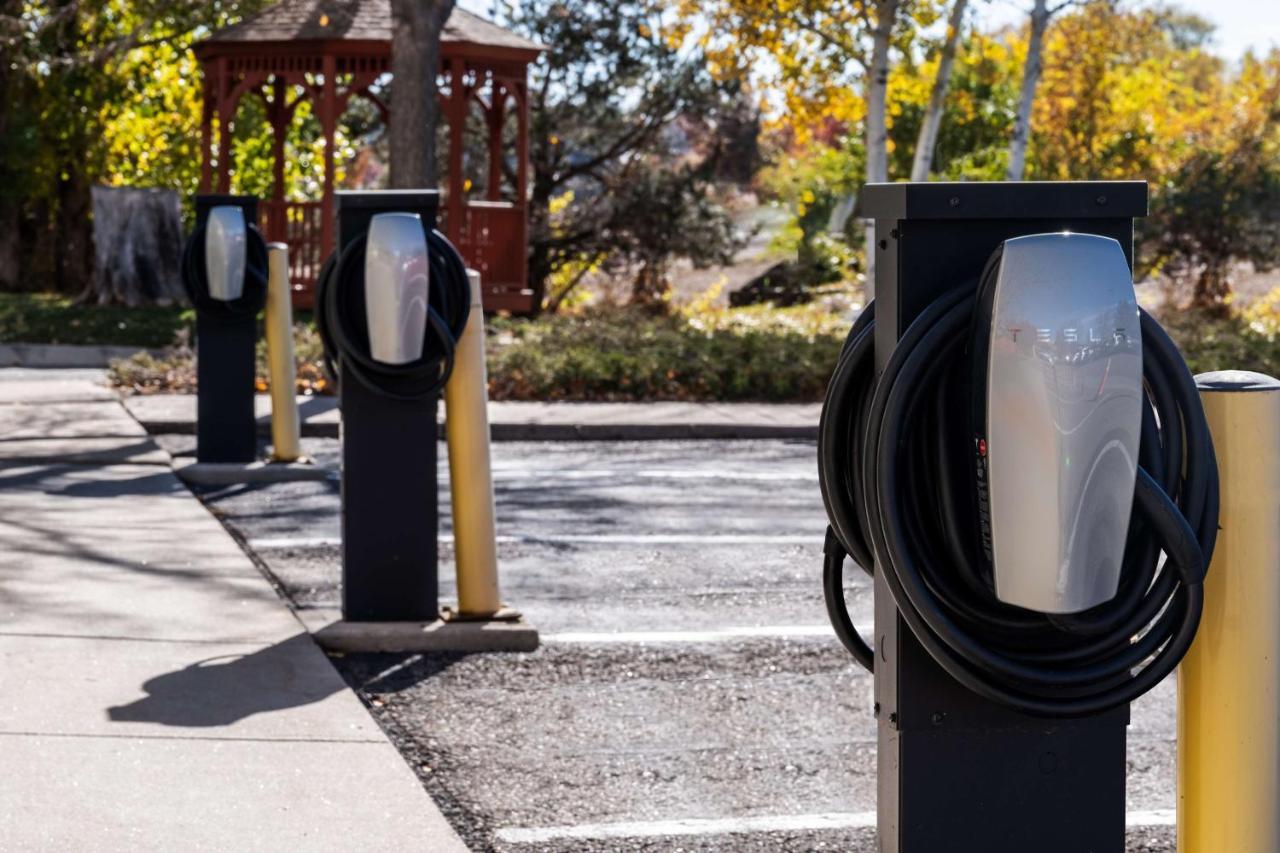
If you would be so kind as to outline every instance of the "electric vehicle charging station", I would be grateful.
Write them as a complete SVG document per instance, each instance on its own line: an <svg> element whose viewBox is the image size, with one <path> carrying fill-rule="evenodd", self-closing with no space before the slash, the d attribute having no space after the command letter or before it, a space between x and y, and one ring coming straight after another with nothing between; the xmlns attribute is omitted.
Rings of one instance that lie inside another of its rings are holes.
<svg viewBox="0 0 1280 853"><path fill-rule="evenodd" d="M255 348L257 337L257 316L265 303L268 269L267 248L257 228L257 199L251 196L201 195L196 197L196 228L184 246L182 267L184 285L197 314L197 461L204 463L250 463L256 458L256 425L254 408Z"/></svg>
<svg viewBox="0 0 1280 853"><path fill-rule="evenodd" d="M470 285L462 259L435 227L439 193L432 191L339 192L339 249L322 270L316 300L317 320L332 375L339 379L342 455L343 617L350 622L433 622L439 619L438 588L437 407L440 394L451 373L455 343L466 325L471 304Z"/></svg>
<svg viewBox="0 0 1280 853"><path fill-rule="evenodd" d="M1131 281L1133 219L1147 212L1144 182L869 185L863 193L862 214L876 220L876 300L854 324L829 388L819 433L820 478L829 520L824 586L829 614L841 642L875 675L874 707L878 725L878 835L884 853L1026 851L1120 853L1124 848L1127 704L1166 677L1191 645L1203 605L1202 583L1217 534L1217 463L1194 381L1162 329L1136 307ZM844 606L842 577L845 555L874 575L875 630L870 644L858 635Z"/></svg>

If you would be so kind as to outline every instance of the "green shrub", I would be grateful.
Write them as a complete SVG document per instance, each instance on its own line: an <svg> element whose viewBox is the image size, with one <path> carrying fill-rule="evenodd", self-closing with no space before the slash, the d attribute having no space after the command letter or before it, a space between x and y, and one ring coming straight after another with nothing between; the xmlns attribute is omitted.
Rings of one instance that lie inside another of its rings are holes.
<svg viewBox="0 0 1280 853"><path fill-rule="evenodd" d="M1193 373L1229 369L1250 370L1280 377L1280 288L1249 308L1221 317L1195 310L1168 310L1160 312L1158 319L1177 344Z"/></svg>
<svg viewBox="0 0 1280 853"><path fill-rule="evenodd" d="M525 319L494 318L489 321L488 358L490 397L496 400L636 401L676 400L806 402L821 400L850 322L849 312L818 303L782 309L766 305L741 308L712 307L708 298L672 315L657 315L643 309L611 308ZM1195 372L1232 368L1280 375L1280 295L1279 291L1248 309L1221 320L1185 311L1165 311L1161 319ZM194 358L183 336L167 356L158 358L144 353L113 365L111 376L116 385L142 393L193 390ZM322 351L313 325L297 323L298 393L331 393L321 367ZM259 346L259 390L266 390L265 350Z"/></svg>
<svg viewBox="0 0 1280 853"><path fill-rule="evenodd" d="M489 371L491 396L495 399L528 400L628 400L813 401L821 398L842 343L847 321L817 309L758 309L713 310L657 316L637 310L615 309L526 320L495 319L491 328Z"/></svg>

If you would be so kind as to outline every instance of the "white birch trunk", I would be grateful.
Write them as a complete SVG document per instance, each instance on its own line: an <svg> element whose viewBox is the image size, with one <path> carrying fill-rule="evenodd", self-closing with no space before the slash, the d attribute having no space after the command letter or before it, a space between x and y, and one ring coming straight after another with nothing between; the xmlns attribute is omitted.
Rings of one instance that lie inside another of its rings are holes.
<svg viewBox="0 0 1280 853"><path fill-rule="evenodd" d="M872 55L868 71L866 98L867 112L865 121L866 135L866 181L871 184L888 181L887 122L886 109L891 40L901 0L877 0ZM866 291L869 298L874 298L875 242L874 223L868 219L866 226Z"/></svg>
<svg viewBox="0 0 1280 853"><path fill-rule="evenodd" d="M1042 70L1043 38L1052 13L1048 7L1048 0L1036 0L1030 16L1030 31L1027 52L1013 134L1009 149L1009 159L1006 172L1006 180L1019 181L1024 178L1026 153L1029 140L1031 112L1035 93Z"/></svg>
<svg viewBox="0 0 1280 853"><path fill-rule="evenodd" d="M910 181L927 181L931 173L934 154L955 58L959 37L968 0L955 0L948 22L948 27L942 49L929 103L918 135L911 173Z"/></svg>

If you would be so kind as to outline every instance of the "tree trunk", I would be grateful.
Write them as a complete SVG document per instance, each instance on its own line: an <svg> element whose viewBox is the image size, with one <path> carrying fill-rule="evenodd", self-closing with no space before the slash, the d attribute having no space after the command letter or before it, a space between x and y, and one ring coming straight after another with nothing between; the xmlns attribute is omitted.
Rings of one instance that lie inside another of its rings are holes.
<svg viewBox="0 0 1280 853"><path fill-rule="evenodd" d="M633 281L631 300L631 304L644 307L655 311L665 309L670 283L667 277L665 263L657 259L643 259Z"/></svg>
<svg viewBox="0 0 1280 853"><path fill-rule="evenodd" d="M531 146L530 176L531 190L527 208L529 240L527 260L528 282L533 294L534 313L540 312L547 293L547 280L554 271L549 242L551 238L551 219L550 206L555 186L552 172L537 155L545 149L544 140L534 139Z"/></svg>
<svg viewBox="0 0 1280 853"><path fill-rule="evenodd" d="M20 96L16 89L18 85L18 77L7 60L0 60L0 290L17 290L20 282L21 244L19 232L21 199L13 187L17 176L13 175L6 147L13 144L9 134L10 105L17 102ZM19 0L0 0L0 15L10 20L15 19L21 14L23 3Z"/></svg>
<svg viewBox="0 0 1280 853"><path fill-rule="evenodd" d="M912 181L927 181L931 173L934 153L943 115L946 97L952 73L956 51L968 0L955 0L949 20L929 103L918 135L910 179Z"/></svg>
<svg viewBox="0 0 1280 853"><path fill-rule="evenodd" d="M96 272L92 286L86 289L82 301L97 304L122 304L130 306L179 304L186 300L180 270L180 257L183 238L179 197L176 191L98 186L92 190Z"/></svg>
<svg viewBox="0 0 1280 853"><path fill-rule="evenodd" d="M12 189L12 177L4 157L0 156L0 222L0 291L16 290L19 280L20 250L19 227L20 214L19 199ZM8 139L8 105L11 101L9 89L9 73L5 63L0 62L0 155Z"/></svg>
<svg viewBox="0 0 1280 853"><path fill-rule="evenodd" d="M1192 297L1192 307L1213 316L1225 316L1227 312L1227 298L1231 292L1230 280L1227 271L1230 261L1210 261L1205 264L1196 279Z"/></svg>
<svg viewBox="0 0 1280 853"><path fill-rule="evenodd" d="M91 287L94 274L93 228L91 186L84 172L85 157L68 159L64 165L65 172L57 184L58 201L55 219L55 243L57 250L55 269L55 287L59 292L70 293L81 292Z"/></svg>
<svg viewBox="0 0 1280 853"><path fill-rule="evenodd" d="M1024 178L1026 153L1029 140L1031 112L1038 83L1042 70L1043 38L1052 13L1048 7L1048 0L1036 0L1030 16L1030 31L1021 87L1013 134L1009 149L1009 159L1006 171L1006 180L1019 181Z"/></svg>
<svg viewBox="0 0 1280 853"><path fill-rule="evenodd" d="M20 215L17 202L6 194L0 193L0 291L17 291L20 277L19 269L21 261L20 247L19 220Z"/></svg>
<svg viewBox="0 0 1280 853"><path fill-rule="evenodd" d="M899 0L877 0L872 55L868 70L866 100L867 105L866 126L866 183L879 183L888 181L887 120L886 114L887 88L890 65L891 38L900 5ZM868 220L866 224L866 249L865 290L868 298L874 298L875 248L874 221Z"/></svg>
<svg viewBox="0 0 1280 853"><path fill-rule="evenodd" d="M389 125L389 183L392 188L403 189L435 188L437 184L435 149L438 106L437 75L440 69L440 37L445 23L454 8L456 0L392 0L393 33L392 46L392 100Z"/></svg>

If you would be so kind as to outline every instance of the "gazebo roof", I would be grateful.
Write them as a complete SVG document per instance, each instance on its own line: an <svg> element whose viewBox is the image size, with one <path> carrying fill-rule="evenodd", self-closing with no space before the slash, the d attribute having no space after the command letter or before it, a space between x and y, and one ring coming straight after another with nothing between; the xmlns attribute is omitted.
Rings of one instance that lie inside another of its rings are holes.
<svg viewBox="0 0 1280 853"><path fill-rule="evenodd" d="M201 46L226 45L246 45L250 43L314 41L345 41L390 42L392 35L392 18L390 0L284 0L279 3L226 28L214 32ZM463 9L455 8L447 21L442 34L442 44L469 45L533 53L543 51L544 47Z"/></svg>

